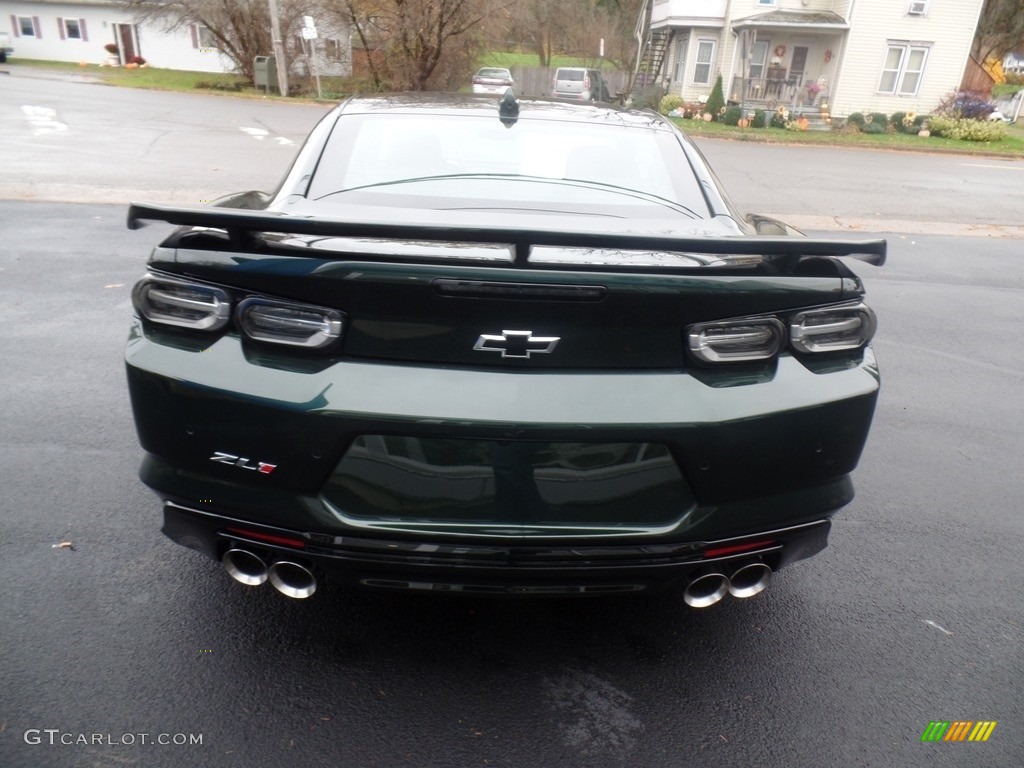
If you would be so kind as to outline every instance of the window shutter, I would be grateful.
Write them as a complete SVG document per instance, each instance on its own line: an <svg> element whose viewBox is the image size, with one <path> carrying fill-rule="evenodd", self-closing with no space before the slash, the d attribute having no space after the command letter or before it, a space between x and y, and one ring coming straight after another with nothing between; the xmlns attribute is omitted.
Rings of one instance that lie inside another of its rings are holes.
<svg viewBox="0 0 1024 768"><path fill-rule="evenodd" d="M81 38L83 42L88 42L88 38L86 26L86 20L83 18L79 19L79 23Z"/></svg>
<svg viewBox="0 0 1024 768"><path fill-rule="evenodd" d="M192 42L192 46L195 50L199 48L199 36L198 25L194 24L190 24L190 29Z"/></svg>
<svg viewBox="0 0 1024 768"><path fill-rule="evenodd" d="M60 40L66 40L64 21L62 17L57 17L57 23Z"/></svg>
<svg viewBox="0 0 1024 768"><path fill-rule="evenodd" d="M40 21L38 16L32 16L33 27L37 40L42 38Z"/></svg>
<svg viewBox="0 0 1024 768"><path fill-rule="evenodd" d="M11 18L13 33L15 38L20 38L20 26L16 16L12 14L10 18Z"/></svg>

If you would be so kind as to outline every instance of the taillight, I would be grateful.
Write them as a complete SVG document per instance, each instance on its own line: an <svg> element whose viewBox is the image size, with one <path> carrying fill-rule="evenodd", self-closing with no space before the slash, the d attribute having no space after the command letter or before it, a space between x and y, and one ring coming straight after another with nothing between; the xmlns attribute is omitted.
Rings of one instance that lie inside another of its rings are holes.
<svg viewBox="0 0 1024 768"><path fill-rule="evenodd" d="M152 275L147 275L134 286L132 293L133 306L141 316L154 323L203 331L215 331L224 327L231 317L231 301L226 291L216 287L189 281Z"/></svg>
<svg viewBox="0 0 1024 768"><path fill-rule="evenodd" d="M819 353L859 349L869 343L876 329L876 320L874 312L862 302L856 304L827 307L803 311L791 317L789 323L790 342L795 350L802 353Z"/></svg>
<svg viewBox="0 0 1024 768"><path fill-rule="evenodd" d="M782 314L785 323L775 316L760 316L728 319L696 324L685 328L685 343L690 354L698 363L709 364L764 361L774 358L787 343L799 354L816 354L856 350L864 347L872 340L876 327L875 313L866 305L858 302L810 309Z"/></svg>
<svg viewBox="0 0 1024 768"><path fill-rule="evenodd" d="M258 297L245 299L239 304L236 315L238 326L245 335L254 341L312 349L322 349L330 346L341 336L344 326L344 315L337 310Z"/></svg>
<svg viewBox="0 0 1024 768"><path fill-rule="evenodd" d="M687 346L692 356L703 363L748 362L772 359L777 355L785 340L785 326L775 317L754 317L719 321L690 326L686 332Z"/></svg>
<svg viewBox="0 0 1024 768"><path fill-rule="evenodd" d="M583 89L586 90L590 88L590 78L588 73L585 73L583 80Z"/></svg>

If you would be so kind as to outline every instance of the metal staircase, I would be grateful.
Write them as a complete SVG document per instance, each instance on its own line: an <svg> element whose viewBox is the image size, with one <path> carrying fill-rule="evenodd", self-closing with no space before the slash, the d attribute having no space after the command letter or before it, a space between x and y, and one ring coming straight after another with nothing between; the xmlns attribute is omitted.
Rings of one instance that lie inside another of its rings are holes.
<svg viewBox="0 0 1024 768"><path fill-rule="evenodd" d="M666 27L652 29L651 22L654 0L647 0L642 7L634 32L638 45L637 54L627 95L628 99L633 100L655 86L660 82L662 70L673 34L672 28Z"/></svg>

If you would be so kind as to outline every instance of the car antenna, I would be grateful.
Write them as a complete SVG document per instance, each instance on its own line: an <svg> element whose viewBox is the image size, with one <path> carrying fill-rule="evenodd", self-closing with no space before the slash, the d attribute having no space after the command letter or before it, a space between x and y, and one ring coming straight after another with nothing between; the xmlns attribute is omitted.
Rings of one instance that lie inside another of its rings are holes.
<svg viewBox="0 0 1024 768"><path fill-rule="evenodd" d="M499 105L499 119L507 128L517 123L520 107L513 88L509 87L505 91Z"/></svg>

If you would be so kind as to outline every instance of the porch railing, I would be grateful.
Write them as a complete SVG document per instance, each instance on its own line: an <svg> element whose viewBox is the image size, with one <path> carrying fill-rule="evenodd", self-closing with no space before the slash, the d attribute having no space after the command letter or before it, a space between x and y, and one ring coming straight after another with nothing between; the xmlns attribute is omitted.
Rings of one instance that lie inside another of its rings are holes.
<svg viewBox="0 0 1024 768"><path fill-rule="evenodd" d="M754 77L746 78L734 77L732 87L729 92L731 102L750 104L772 108L781 105L793 107L800 106L815 106L828 99L828 89L821 89L812 99L806 88L802 75L782 78L772 77Z"/></svg>

